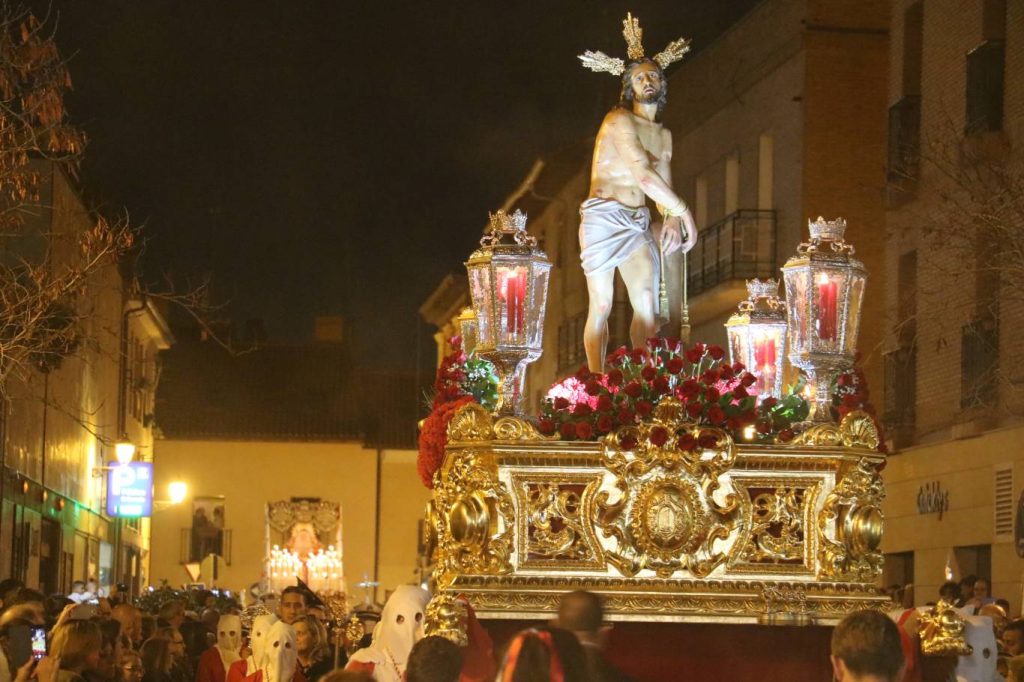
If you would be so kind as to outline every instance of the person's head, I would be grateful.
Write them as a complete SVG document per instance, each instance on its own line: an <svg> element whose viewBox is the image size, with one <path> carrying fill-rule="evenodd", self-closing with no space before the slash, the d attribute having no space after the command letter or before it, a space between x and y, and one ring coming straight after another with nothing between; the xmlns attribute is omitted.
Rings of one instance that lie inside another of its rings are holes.
<svg viewBox="0 0 1024 682"><path fill-rule="evenodd" d="M278 615L281 620L287 624L292 624L306 613L306 594L302 589L296 586L289 586L283 590L278 605Z"/></svg>
<svg viewBox="0 0 1024 682"><path fill-rule="evenodd" d="M49 656L61 659L60 668L78 673L88 670L95 670L99 667L103 644L103 637L99 626L94 622L87 620L69 620L53 630Z"/></svg>
<svg viewBox="0 0 1024 682"><path fill-rule="evenodd" d="M659 120L667 102L667 80L663 71L657 63L649 59L643 58L629 64L623 72L619 106L629 110L633 109L634 102L657 105L657 118Z"/></svg>
<svg viewBox="0 0 1024 682"><path fill-rule="evenodd" d="M163 621L175 628L179 627L185 619L185 605L183 601L175 599L171 599L161 605L157 615L159 620Z"/></svg>
<svg viewBox="0 0 1024 682"><path fill-rule="evenodd" d="M209 632L216 633L220 616L219 612L212 608L206 608L201 612L200 619L201 623L206 627Z"/></svg>
<svg viewBox="0 0 1024 682"><path fill-rule="evenodd" d="M278 620L278 616L271 614L266 614L256 617L253 621L250 630L250 638L249 645L251 649L253 660L256 666L261 668L266 651L266 647L267 637L271 628Z"/></svg>
<svg viewBox="0 0 1024 682"><path fill-rule="evenodd" d="M551 682L560 678L566 682L582 682L588 679L589 672L585 654L579 641L573 633L559 628L532 628L520 632L509 644L502 661L498 676L500 680L511 682Z"/></svg>
<svg viewBox="0 0 1024 682"><path fill-rule="evenodd" d="M835 679L841 682L897 682L901 679L905 661L903 656L898 628L892 620L878 611L866 610L850 614L839 623L833 631L831 642L831 657Z"/></svg>
<svg viewBox="0 0 1024 682"><path fill-rule="evenodd" d="M239 652L242 642L242 635L241 620L239 616L235 615L224 615L219 617L217 627L217 645L222 651L229 652Z"/></svg>
<svg viewBox="0 0 1024 682"><path fill-rule="evenodd" d="M310 605L307 609L306 614L315 617L320 623L324 624L327 622L328 618L323 606L319 605Z"/></svg>
<svg viewBox="0 0 1024 682"><path fill-rule="evenodd" d="M581 641L596 645L602 646L606 630L603 623L604 617L602 599L596 594L582 590L577 590L564 595L560 602L557 623L559 627L573 632Z"/></svg>
<svg viewBox="0 0 1024 682"><path fill-rule="evenodd" d="M182 634L178 628L169 626L165 626L157 629L152 638L164 639L168 641L170 654L176 662L185 658L186 654L185 640Z"/></svg>
<svg viewBox="0 0 1024 682"><path fill-rule="evenodd" d="M961 579L959 584L960 586L960 594L962 599L970 599L973 595L973 590L974 584L977 580L978 576L974 574L969 574Z"/></svg>
<svg viewBox="0 0 1024 682"><path fill-rule="evenodd" d="M1024 654L1024 619L1017 619L1008 623L1003 629L1001 641L1007 653L1011 656L1018 656Z"/></svg>
<svg viewBox="0 0 1024 682"><path fill-rule="evenodd" d="M939 597L947 602L954 603L960 598L960 588L959 584L953 581L946 581L940 588L939 593Z"/></svg>
<svg viewBox="0 0 1024 682"><path fill-rule="evenodd" d="M20 623L36 626L43 626L45 622L38 610L31 604L23 604L14 606L4 611L0 617L0 625L4 625L16 621Z"/></svg>
<svg viewBox="0 0 1024 682"><path fill-rule="evenodd" d="M1005 614L1009 615L1010 611L1010 605L1007 599L1000 598L995 600L995 604L1002 608Z"/></svg>
<svg viewBox="0 0 1024 682"><path fill-rule="evenodd" d="M85 582L80 580L76 580L72 582L72 587L71 592L75 594L82 594L85 590Z"/></svg>
<svg viewBox="0 0 1024 682"><path fill-rule="evenodd" d="M170 642L166 639L158 637L151 637L144 642L140 650L140 654L145 674L154 675L167 675L171 670L174 662L171 650Z"/></svg>
<svg viewBox="0 0 1024 682"><path fill-rule="evenodd" d="M8 578L0 581L0 598L3 608L7 608L11 605L10 601L18 590L24 587L24 582L18 579L12 578Z"/></svg>
<svg viewBox="0 0 1024 682"><path fill-rule="evenodd" d="M977 578L973 585L973 597L976 599L986 599L990 597L990 585L987 579L981 578Z"/></svg>
<svg viewBox="0 0 1024 682"><path fill-rule="evenodd" d="M326 629L323 624L312 615L306 614L292 624L295 631L296 647L299 656L306 659L318 660L327 656L328 642Z"/></svg>
<svg viewBox="0 0 1024 682"><path fill-rule="evenodd" d="M411 651L406 665L405 676L405 682L458 682L462 665L461 651L457 645L445 638L438 636L427 636L416 643Z"/></svg>
<svg viewBox="0 0 1024 682"><path fill-rule="evenodd" d="M144 672L142 660L138 653L130 650L127 650L122 653L118 669L118 678L120 682L141 682Z"/></svg>
<svg viewBox="0 0 1024 682"><path fill-rule="evenodd" d="M411 585L399 585L389 598L381 612L380 623L374 633L374 644L387 647L400 665L405 662L414 644L423 637L422 629L426 606L429 599L429 593L420 587Z"/></svg>
<svg viewBox="0 0 1024 682"><path fill-rule="evenodd" d="M264 682L291 682L297 667L297 653L294 628L289 624L279 621L271 626L266 639L265 647L264 662L260 669L264 671L263 678Z"/></svg>

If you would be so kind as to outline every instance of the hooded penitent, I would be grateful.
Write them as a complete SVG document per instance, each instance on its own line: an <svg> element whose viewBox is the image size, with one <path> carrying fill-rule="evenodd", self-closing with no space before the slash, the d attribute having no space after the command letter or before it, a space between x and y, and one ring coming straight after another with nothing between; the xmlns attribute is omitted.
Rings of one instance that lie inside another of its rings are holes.
<svg viewBox="0 0 1024 682"><path fill-rule="evenodd" d="M271 614L266 614L256 617L253 621L250 636L250 646L252 653L248 660L247 673L249 675L253 674L256 670L264 668L263 659L265 652L265 648L266 638L272 626L279 621L278 616Z"/></svg>
<svg viewBox="0 0 1024 682"><path fill-rule="evenodd" d="M241 647L241 618L236 615L221 615L218 621L217 634L217 648L226 673L232 663L240 659L239 651Z"/></svg>
<svg viewBox="0 0 1024 682"><path fill-rule="evenodd" d="M409 654L413 646L423 635L423 621L425 617L425 608L430 598L428 591L413 585L404 585L398 587L388 600L382 611L380 621L374 629L373 641L370 647L357 651L350 660L350 668L361 668L363 664L372 664L373 678L379 682L397 682L402 680Z"/></svg>
<svg viewBox="0 0 1024 682"><path fill-rule="evenodd" d="M263 682L290 682L296 670L297 664L297 656L296 639L294 630L290 625L279 621L270 627L264 643L264 662L261 668L263 672Z"/></svg>

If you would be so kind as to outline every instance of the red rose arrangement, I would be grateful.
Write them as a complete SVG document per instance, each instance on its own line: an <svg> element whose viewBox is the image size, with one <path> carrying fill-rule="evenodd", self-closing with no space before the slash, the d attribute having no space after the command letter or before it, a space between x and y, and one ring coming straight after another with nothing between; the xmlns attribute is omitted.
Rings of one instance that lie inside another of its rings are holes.
<svg viewBox="0 0 1024 682"><path fill-rule="evenodd" d="M444 358L437 372L433 388L434 394L431 404L431 412L422 423L418 442L419 450L417 467L424 485L433 489L433 476L443 463L448 424L458 409L467 403L474 402L481 404L488 410L493 409L497 399L497 377L490 363L466 354L462 348L461 337L451 337L452 352Z"/></svg>
<svg viewBox="0 0 1024 682"><path fill-rule="evenodd" d="M739 439L747 426L756 426L754 439L788 441L794 437L792 401L801 402L806 416L806 404L800 396L787 396L787 403L769 398L758 403L754 388L756 377L739 364L725 362L726 353L721 347L699 343L684 349L677 340L654 337L642 348L621 348L608 355L606 374L592 373L584 366L574 376L554 386L544 402L538 422L539 431L547 435L558 434L563 440L595 440L623 426L634 425L650 415L658 401L669 395L681 401L692 424L723 428ZM678 444L681 449L698 448L700 437L683 433ZM665 443L673 435L665 432Z"/></svg>

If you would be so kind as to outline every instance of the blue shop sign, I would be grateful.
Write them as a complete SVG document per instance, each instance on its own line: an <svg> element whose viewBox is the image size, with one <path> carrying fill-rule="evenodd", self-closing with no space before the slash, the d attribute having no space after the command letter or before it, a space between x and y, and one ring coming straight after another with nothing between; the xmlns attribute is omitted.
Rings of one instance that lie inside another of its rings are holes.
<svg viewBox="0 0 1024 682"><path fill-rule="evenodd" d="M108 472L106 512L109 516L134 518L151 516L153 496L153 465L149 462L132 462L125 465L115 466Z"/></svg>

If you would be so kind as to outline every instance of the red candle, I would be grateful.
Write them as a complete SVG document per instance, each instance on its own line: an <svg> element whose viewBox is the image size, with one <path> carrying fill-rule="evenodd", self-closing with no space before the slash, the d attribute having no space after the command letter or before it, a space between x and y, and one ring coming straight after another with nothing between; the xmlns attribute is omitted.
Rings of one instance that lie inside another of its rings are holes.
<svg viewBox="0 0 1024 682"><path fill-rule="evenodd" d="M520 333L524 328L525 319L526 273L521 271L506 271L499 287L499 298L505 302L506 306L507 333L511 335Z"/></svg>
<svg viewBox="0 0 1024 682"><path fill-rule="evenodd" d="M822 273L818 282L818 298L816 326L819 338L826 341L836 341L838 319L837 315L838 283L829 279L827 275Z"/></svg>
<svg viewBox="0 0 1024 682"><path fill-rule="evenodd" d="M776 339L773 335L760 335L755 339L754 346L755 371L758 375L757 388L761 391L769 390L773 382L777 354Z"/></svg>

